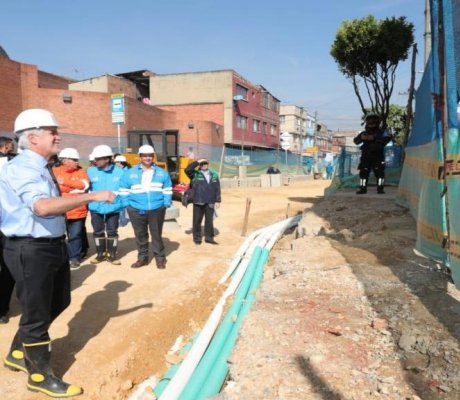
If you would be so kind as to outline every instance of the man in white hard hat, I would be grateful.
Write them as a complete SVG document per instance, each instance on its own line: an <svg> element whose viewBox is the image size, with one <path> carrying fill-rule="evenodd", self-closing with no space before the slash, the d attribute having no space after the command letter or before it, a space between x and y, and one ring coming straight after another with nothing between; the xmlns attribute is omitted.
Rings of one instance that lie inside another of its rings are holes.
<svg viewBox="0 0 460 400"><path fill-rule="evenodd" d="M85 193L89 188L89 178L85 170L79 166L79 162L80 156L77 150L73 148L65 148L57 155L61 164L57 167L53 167L53 171L59 184L60 189L62 196L77 196L78 194ZM85 243L87 242L86 235L85 225L87 213L87 205L82 205L66 212L67 232L67 238L70 266L71 270L80 269L81 254L86 252Z"/></svg>
<svg viewBox="0 0 460 400"><path fill-rule="evenodd" d="M10 350L3 363L11 369L23 371L29 373L27 385L30 390L38 391L53 397L72 397L83 393L80 387L66 383L54 375L51 365L51 343L48 331L51 324L70 303L70 272L68 254L64 236L66 228L64 215L67 211L92 201L107 203L113 202L116 196L110 191L87 193L72 197L60 197L57 183L48 166L48 160L59 151L60 137L58 131L58 122L51 112L41 109L29 109L20 113L15 122L15 131L19 138L18 145L23 151L3 168L0 178L1 204L1 216L0 229L5 236L3 255L6 263L16 282L16 294L23 308L18 331L13 340Z"/></svg>
<svg viewBox="0 0 460 400"><path fill-rule="evenodd" d="M89 203L88 207L91 214L91 220L97 253L95 258L90 262L96 264L106 260L115 265L121 264L117 257L119 218L120 212L125 208L120 197L117 196L111 204L95 202ZM92 154L95 160L95 166L88 168L87 172L90 179L90 191L109 190L115 193L119 191L121 181L123 174L123 170L115 166L112 161L113 153L111 148L106 145L98 145L93 149Z"/></svg>
<svg viewBox="0 0 460 400"><path fill-rule="evenodd" d="M137 268L148 265L149 248L149 230L152 240L153 254L156 261L157 268L164 269L166 265L165 249L162 238L162 232L165 216L166 208L170 207L172 200L172 183L168 172L154 164L154 158L155 152L153 147L149 145L142 145L138 152L141 163L125 171L120 190L120 194L125 196L124 203L128 205L127 210L135 234L138 251L137 261L130 267Z"/></svg>

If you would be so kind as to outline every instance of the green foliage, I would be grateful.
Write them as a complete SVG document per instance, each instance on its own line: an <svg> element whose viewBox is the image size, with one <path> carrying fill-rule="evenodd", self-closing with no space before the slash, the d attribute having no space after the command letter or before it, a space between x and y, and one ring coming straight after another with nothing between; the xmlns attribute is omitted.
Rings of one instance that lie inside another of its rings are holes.
<svg viewBox="0 0 460 400"><path fill-rule="evenodd" d="M352 81L354 88L364 114L366 108L370 108L380 115L385 126L390 110L389 102L393 91L395 76L395 71L399 62L406 60L408 56L410 48L414 41L414 25L406 21L405 17L393 17L382 20L377 20L371 15L361 19L356 19L349 21L344 21L339 28L331 48L331 54L343 74ZM370 102L370 107L365 107L361 92L366 92Z"/></svg>
<svg viewBox="0 0 460 400"><path fill-rule="evenodd" d="M393 104L390 104L389 114L387 118L387 125L393 134L397 143L402 146L403 146L405 134L407 111L406 107L401 106Z"/></svg>

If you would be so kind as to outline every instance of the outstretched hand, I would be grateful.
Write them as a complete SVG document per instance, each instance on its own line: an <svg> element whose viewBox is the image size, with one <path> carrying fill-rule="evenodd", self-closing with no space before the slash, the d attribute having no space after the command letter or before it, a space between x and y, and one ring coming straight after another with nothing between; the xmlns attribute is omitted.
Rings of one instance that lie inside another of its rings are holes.
<svg viewBox="0 0 460 400"><path fill-rule="evenodd" d="M97 191L92 193L94 196L94 201L98 202L102 202L113 203L115 199L115 194L111 191L103 190L105 191Z"/></svg>

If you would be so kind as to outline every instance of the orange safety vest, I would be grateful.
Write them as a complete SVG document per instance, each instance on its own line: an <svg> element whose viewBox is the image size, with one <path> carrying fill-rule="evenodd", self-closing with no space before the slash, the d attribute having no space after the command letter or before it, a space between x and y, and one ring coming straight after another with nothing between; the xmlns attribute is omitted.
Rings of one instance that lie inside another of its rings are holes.
<svg viewBox="0 0 460 400"><path fill-rule="evenodd" d="M85 170L82 167L72 171L65 170L67 169L63 166L53 167L53 171L59 184L62 196L74 196L86 192L89 187L89 178ZM88 211L86 205L82 205L71 210L66 213L67 219L78 219L86 217Z"/></svg>

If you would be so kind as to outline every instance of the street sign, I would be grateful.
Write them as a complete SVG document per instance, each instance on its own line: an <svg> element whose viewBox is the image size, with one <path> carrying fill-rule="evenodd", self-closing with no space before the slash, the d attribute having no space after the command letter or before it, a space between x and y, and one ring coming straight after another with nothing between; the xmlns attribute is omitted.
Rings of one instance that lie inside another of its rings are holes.
<svg viewBox="0 0 460 400"><path fill-rule="evenodd" d="M305 153L311 154L316 153L317 153L318 149L316 146L311 146L313 147L308 147L305 149Z"/></svg>
<svg viewBox="0 0 460 400"><path fill-rule="evenodd" d="M122 93L116 93L118 94L111 94L111 99L112 123L114 124L121 125L125 123L125 111L124 94Z"/></svg>
<svg viewBox="0 0 460 400"><path fill-rule="evenodd" d="M283 150L287 150L292 146L293 140L293 135L288 132L282 132L280 135L280 143L281 147Z"/></svg>

